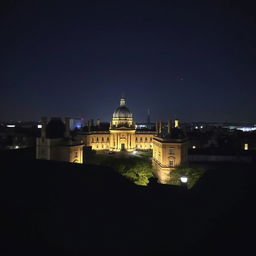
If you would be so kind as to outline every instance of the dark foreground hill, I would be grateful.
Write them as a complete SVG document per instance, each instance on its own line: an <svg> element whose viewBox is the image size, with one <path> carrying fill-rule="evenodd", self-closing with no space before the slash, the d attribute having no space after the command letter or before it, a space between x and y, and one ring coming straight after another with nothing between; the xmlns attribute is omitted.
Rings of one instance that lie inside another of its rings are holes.
<svg viewBox="0 0 256 256"><path fill-rule="evenodd" d="M229 255L233 253L249 254L254 248L255 216L254 206L255 202L254 193L256 181L255 167L251 165L237 165L224 164L214 165L205 175L194 188L188 191L180 188L165 185L151 184L147 187L140 187L133 184L110 169L91 165L80 165L55 162L29 160L21 157L2 155L1 160L0 182L1 202L1 229L0 233L1 249L1 255L95 255L99 254L122 255Z"/></svg>

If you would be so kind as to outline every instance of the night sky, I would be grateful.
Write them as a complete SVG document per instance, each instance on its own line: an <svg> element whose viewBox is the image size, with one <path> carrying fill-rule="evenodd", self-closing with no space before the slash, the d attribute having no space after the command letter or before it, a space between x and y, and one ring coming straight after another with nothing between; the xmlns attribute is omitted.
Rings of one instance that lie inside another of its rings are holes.
<svg viewBox="0 0 256 256"><path fill-rule="evenodd" d="M110 122L113 111L119 104L119 99L123 93L126 97L128 106L133 113L137 122L146 121L147 109L151 108L152 120L163 120L177 118L183 121L217 121L240 122L256 122L255 107L256 83L256 26L255 9L252 2L219 0L207 1L160 1L77 1L33 0L7 1L3 0L0 5L0 120L39 120L41 116L64 116L92 118Z"/></svg>

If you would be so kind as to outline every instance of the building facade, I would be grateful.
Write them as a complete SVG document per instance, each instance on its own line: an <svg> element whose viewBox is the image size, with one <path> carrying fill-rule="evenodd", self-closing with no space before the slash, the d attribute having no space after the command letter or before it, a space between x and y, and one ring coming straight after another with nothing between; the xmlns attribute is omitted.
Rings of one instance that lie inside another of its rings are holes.
<svg viewBox="0 0 256 256"><path fill-rule="evenodd" d="M117 152L124 151L131 152L137 150L153 150L153 137L158 133L154 130L135 130L135 122L132 114L126 104L125 100L122 96L119 107L114 111L112 119L108 130L101 130L99 120L97 123L97 130L92 130L92 127L90 127L90 122L88 125L88 131L79 133L79 137L82 142L87 146L91 147L92 149L97 151L101 150L105 150Z"/></svg>
<svg viewBox="0 0 256 256"><path fill-rule="evenodd" d="M154 176L158 178L158 183L167 183L170 179L170 175L172 170L174 170L177 166L188 163L188 143L186 138L179 139L175 139L170 137L155 137L153 140L153 152L152 163L154 171Z"/></svg>
<svg viewBox="0 0 256 256"><path fill-rule="evenodd" d="M41 136L37 138L36 143L36 159L61 161L75 163L83 163L83 147L84 147L83 143L73 139L70 135L70 126L69 128L70 119L65 117L65 122L64 124L60 118L54 118L48 121L47 117L43 117L41 120L42 125L41 132Z"/></svg>
<svg viewBox="0 0 256 256"><path fill-rule="evenodd" d="M132 114L127 106L124 98L122 97L119 105L114 112L111 122L108 126L101 124L99 119L94 127L91 120L89 121L85 131L81 131L74 136L70 136L70 119L66 117L64 123L59 119L53 119L48 122L47 118L42 118L42 122L41 137L37 138L36 158L41 159L63 161L75 163L83 163L83 147L91 147L92 150L99 151L109 151L116 152L125 151L130 152L144 150L153 150L152 163L155 177L158 178L158 182L163 183L167 183L170 178L170 173L178 166L188 161L188 145L186 137L179 125L178 120L175 120L173 128L170 121L168 121L168 128L164 127L162 122L156 122L156 127L153 131L148 129L140 130L135 128L135 122Z"/></svg>

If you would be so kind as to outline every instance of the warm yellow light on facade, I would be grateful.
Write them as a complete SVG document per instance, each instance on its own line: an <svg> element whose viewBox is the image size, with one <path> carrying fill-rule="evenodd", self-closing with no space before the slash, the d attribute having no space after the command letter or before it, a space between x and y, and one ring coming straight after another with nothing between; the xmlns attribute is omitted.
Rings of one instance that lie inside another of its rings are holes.
<svg viewBox="0 0 256 256"><path fill-rule="evenodd" d="M248 150L248 143L245 143L244 146L244 150Z"/></svg>

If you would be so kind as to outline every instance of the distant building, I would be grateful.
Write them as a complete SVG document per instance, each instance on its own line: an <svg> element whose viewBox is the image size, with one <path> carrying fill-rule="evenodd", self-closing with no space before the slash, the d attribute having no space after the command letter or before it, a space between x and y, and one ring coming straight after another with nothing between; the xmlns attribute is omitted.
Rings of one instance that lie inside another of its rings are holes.
<svg viewBox="0 0 256 256"><path fill-rule="evenodd" d="M69 162L76 163L83 163L83 147L84 145L80 142L73 139L70 135L70 126L69 128L70 119L65 117L65 125L60 118L52 118L48 123L48 120L45 116L42 120L41 137L37 138L36 145L36 158L39 159L52 160Z"/></svg>
<svg viewBox="0 0 256 256"><path fill-rule="evenodd" d="M69 125L70 125L70 129L73 130L78 129L78 130L82 129L85 125L85 121L84 118L70 118Z"/></svg>

